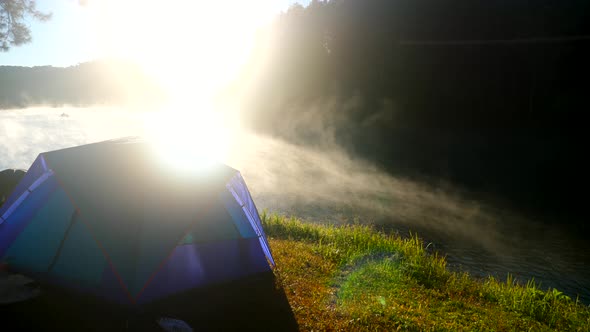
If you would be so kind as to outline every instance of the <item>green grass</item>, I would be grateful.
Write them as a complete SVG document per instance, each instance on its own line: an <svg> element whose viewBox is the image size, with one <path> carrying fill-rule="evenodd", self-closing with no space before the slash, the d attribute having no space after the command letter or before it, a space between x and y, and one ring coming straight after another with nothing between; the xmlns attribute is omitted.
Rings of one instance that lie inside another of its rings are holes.
<svg viewBox="0 0 590 332"><path fill-rule="evenodd" d="M532 281L521 285L510 277L504 283L495 279L477 280L464 273L456 273L447 269L445 257L429 254L419 237L405 238L383 234L368 226L356 225L337 226L312 224L293 219L262 213L262 219L277 265L275 272L278 281L284 289L301 330L346 330L385 331L405 330L416 331L542 331L547 330L590 331L590 307L583 305L554 289L543 291Z"/></svg>

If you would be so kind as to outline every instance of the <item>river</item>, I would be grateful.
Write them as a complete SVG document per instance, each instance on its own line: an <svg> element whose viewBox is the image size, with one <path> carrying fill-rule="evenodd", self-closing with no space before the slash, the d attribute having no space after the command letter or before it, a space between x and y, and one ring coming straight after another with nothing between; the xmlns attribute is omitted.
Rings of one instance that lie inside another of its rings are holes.
<svg viewBox="0 0 590 332"><path fill-rule="evenodd" d="M467 192L459 190L448 183L420 183L386 174L367 162L346 154L336 146L328 144L312 148L295 145L232 127L230 140L222 160L242 172L259 208L318 222L346 223L351 222L369 223L380 229L405 235L415 232L425 240L429 249L446 255L450 268L464 270L477 277L494 276L504 280L509 272L520 281L525 282L532 278L544 288L554 287L586 303L590 303L590 243L573 229L553 223L542 222L499 206L476 200ZM128 136L154 137L154 113L107 107L79 108L38 108L0 111L0 170L8 168L27 169L39 153L77 145ZM188 147L192 146L190 134L183 142L181 132L177 144ZM169 123L183 121L167 114ZM190 131L190 126L184 126L184 131Z"/></svg>

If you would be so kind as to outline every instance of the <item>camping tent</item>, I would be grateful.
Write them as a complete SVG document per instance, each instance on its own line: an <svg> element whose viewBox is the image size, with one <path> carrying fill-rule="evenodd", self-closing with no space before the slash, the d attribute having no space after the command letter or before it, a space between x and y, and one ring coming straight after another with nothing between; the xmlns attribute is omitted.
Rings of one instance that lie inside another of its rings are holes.
<svg viewBox="0 0 590 332"><path fill-rule="evenodd" d="M0 262L7 264L10 270L29 276L41 282L133 307L140 307L173 295L208 286L229 283L261 273L269 273L274 263L255 205L243 179L238 171L221 164L190 172L176 172L159 161L148 143L128 139L84 145L40 154L0 210Z"/></svg>

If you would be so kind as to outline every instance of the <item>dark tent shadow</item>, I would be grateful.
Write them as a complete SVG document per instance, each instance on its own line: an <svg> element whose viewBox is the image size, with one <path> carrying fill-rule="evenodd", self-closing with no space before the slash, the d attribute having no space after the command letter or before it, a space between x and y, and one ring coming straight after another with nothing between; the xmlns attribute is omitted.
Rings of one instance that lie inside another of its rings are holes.
<svg viewBox="0 0 590 332"><path fill-rule="evenodd" d="M158 318L165 317L183 320L196 331L297 331L298 327L284 292L279 286L272 273L263 273L229 283L215 285L174 295L150 304L139 309L134 309L105 302L90 296L76 293L71 291L43 285L41 295L31 300L0 306L0 321L12 331L164 331L157 323Z"/></svg>

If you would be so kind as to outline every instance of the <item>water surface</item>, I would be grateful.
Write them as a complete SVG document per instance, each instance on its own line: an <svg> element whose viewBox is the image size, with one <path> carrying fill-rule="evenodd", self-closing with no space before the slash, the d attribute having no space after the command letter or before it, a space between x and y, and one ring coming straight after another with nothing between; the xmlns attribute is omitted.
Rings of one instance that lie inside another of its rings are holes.
<svg viewBox="0 0 590 332"><path fill-rule="evenodd" d="M371 223L388 232L398 232L405 235L415 231L430 244L429 248L446 254L451 268L465 270L478 277L492 275L504 279L509 272L522 282L532 278L546 287L555 287L574 297L579 294L581 300L590 304L590 245L573 231L563 227L552 226L502 207L475 200L467 193L458 190L448 183L425 184L391 176L364 161L347 154L336 146L303 147L233 128L228 151L223 161L242 172L259 208L297 216L310 220L339 223L356 222ZM153 126L153 113L119 108L39 108L0 111L0 169L13 168L26 169L41 152L127 136L149 136ZM180 126L186 130L191 126Z"/></svg>

